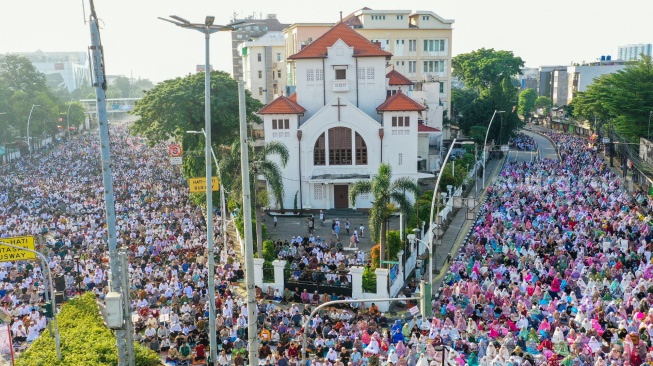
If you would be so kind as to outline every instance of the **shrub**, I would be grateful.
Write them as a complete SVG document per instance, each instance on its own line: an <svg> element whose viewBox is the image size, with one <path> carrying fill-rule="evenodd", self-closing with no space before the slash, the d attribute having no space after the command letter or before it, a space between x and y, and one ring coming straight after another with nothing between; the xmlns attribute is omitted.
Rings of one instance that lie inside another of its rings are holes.
<svg viewBox="0 0 653 366"><path fill-rule="evenodd" d="M369 266L366 266L362 277L362 283L363 291L365 292L376 293L376 284L377 280L376 275L373 268Z"/></svg>
<svg viewBox="0 0 653 366"><path fill-rule="evenodd" d="M274 242L270 240L267 240L263 242L263 247L262 251L263 257L264 258L266 262L270 262L270 263L276 259L276 253L275 246Z"/></svg>
<svg viewBox="0 0 653 366"><path fill-rule="evenodd" d="M62 308L58 316L59 329L61 338L61 349L62 361L57 360L54 339L47 330L17 359L15 364L18 366L49 365L53 366L62 365L92 366L97 365L118 365L118 353L115 338L111 331L104 326L93 292L67 302ZM159 357L155 352L147 349L139 344L135 344L136 366L155 366L160 364Z"/></svg>

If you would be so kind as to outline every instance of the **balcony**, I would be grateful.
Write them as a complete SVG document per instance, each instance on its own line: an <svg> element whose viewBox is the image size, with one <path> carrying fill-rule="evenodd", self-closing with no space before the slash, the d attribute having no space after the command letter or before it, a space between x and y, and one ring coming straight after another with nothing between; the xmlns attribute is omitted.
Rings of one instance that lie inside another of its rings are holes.
<svg viewBox="0 0 653 366"><path fill-rule="evenodd" d="M332 82L332 92L348 92L349 90L348 80L337 80Z"/></svg>

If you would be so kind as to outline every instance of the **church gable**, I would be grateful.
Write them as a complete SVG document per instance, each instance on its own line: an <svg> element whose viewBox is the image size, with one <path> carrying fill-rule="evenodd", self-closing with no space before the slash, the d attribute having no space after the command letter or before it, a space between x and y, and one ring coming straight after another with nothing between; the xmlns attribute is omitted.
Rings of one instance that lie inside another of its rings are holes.
<svg viewBox="0 0 653 366"><path fill-rule="evenodd" d="M377 128L380 127L379 122L372 118L353 104L341 97L336 97L319 110L310 118L304 122L302 124L300 128L321 128L319 126L329 123L336 123L351 124L362 127L365 126L373 126Z"/></svg>

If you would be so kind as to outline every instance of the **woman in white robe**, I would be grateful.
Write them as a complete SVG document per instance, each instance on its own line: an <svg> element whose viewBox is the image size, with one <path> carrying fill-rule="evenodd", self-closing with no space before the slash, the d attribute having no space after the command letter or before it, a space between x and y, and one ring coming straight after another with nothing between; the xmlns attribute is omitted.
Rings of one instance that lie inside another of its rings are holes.
<svg viewBox="0 0 653 366"><path fill-rule="evenodd" d="M372 337L367 347L365 347L365 352L368 353L375 354L375 355L379 353L379 345L377 341L374 337Z"/></svg>
<svg viewBox="0 0 653 366"><path fill-rule="evenodd" d="M416 365L417 366L429 366L429 363L427 359L425 354L423 353L421 353Z"/></svg>

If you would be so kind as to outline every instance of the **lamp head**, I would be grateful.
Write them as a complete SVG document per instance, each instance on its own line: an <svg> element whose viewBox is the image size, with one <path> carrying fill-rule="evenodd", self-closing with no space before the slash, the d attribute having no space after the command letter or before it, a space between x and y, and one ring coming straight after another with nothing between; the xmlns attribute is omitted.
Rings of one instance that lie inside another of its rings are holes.
<svg viewBox="0 0 653 366"><path fill-rule="evenodd" d="M209 26L213 25L215 20L215 16L206 16L205 21L205 25L211 27Z"/></svg>

